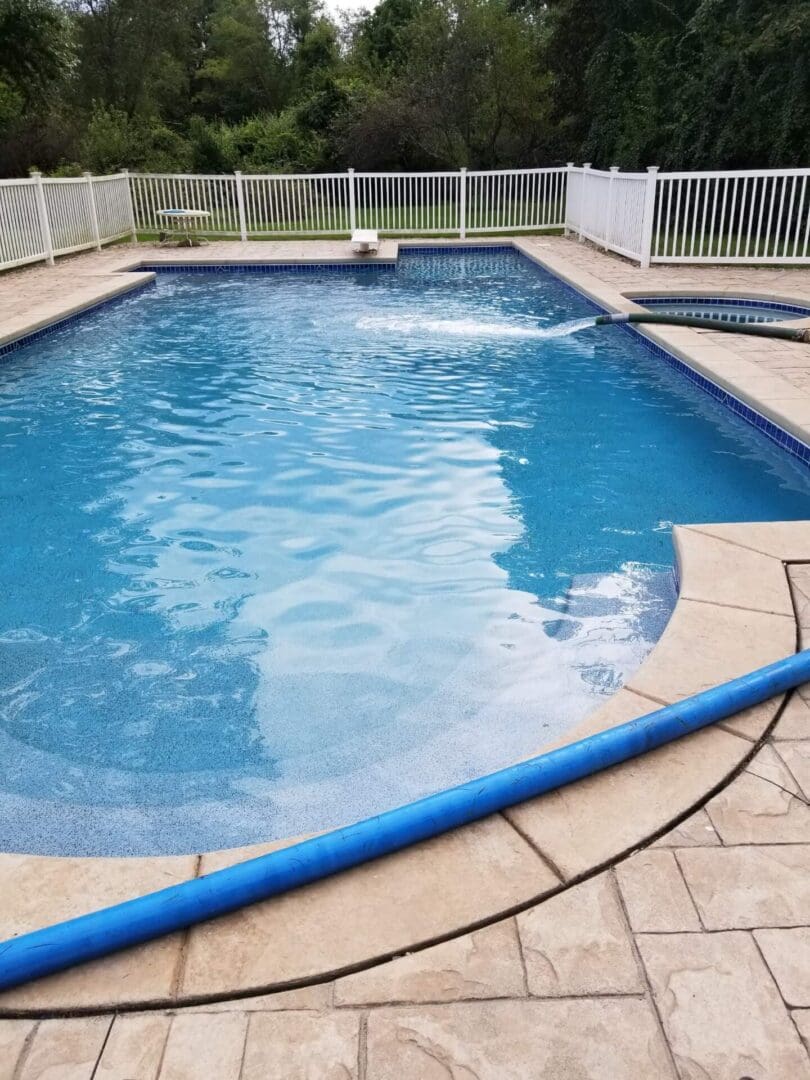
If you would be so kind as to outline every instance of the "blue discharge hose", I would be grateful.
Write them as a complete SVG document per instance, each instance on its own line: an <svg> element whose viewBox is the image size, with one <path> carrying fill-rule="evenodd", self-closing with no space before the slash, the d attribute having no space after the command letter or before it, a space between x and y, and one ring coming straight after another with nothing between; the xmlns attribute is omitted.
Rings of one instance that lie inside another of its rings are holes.
<svg viewBox="0 0 810 1080"><path fill-rule="evenodd" d="M676 704L477 779L357 823L171 887L5 941L0 944L0 989L5 989L176 931L318 880L469 823L632 758L766 700L810 680L810 650L806 650Z"/></svg>

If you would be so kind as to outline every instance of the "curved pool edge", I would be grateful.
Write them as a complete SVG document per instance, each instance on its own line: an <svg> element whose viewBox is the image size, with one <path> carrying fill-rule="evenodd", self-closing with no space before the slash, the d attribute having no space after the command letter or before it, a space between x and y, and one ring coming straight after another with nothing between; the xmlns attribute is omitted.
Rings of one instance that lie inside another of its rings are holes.
<svg viewBox="0 0 810 1080"><path fill-rule="evenodd" d="M225 998L263 994L320 982L462 934L530 906L595 873L670 829L729 782L753 755L780 712L781 697L626 764L370 864L200 926L0 995L0 1015L34 1015L183 1006ZM682 591L664 635L628 684L556 745L611 727L796 651L797 635L785 564L810 559L810 522L679 527L674 534ZM0 855L3 924L0 929L7 937L198 875L294 842L290 840L186 857L94 858Z"/></svg>
<svg viewBox="0 0 810 1080"><path fill-rule="evenodd" d="M178 1006L289 989L320 982L459 935L527 907L595 873L668 830L728 783L754 754L780 713L781 698L607 773L378 862L163 941L138 948L0 996L0 1015L48 1015ZM682 569L681 596L663 637L628 685L566 737L565 742L653 710L670 695L683 696L796 650L796 618L774 609L790 599L784 565L810 560L810 522L690 526L675 533ZM194 856L129 859L0 855L5 937L179 881L293 841ZM50 297L30 315L3 321L0 343L17 340L152 280L129 272L147 261L144 247L107 252L104 270L69 275L74 292L62 301ZM471 246L512 245L608 310L634 309L630 295L584 272L542 240L493 239ZM761 388L734 381L746 362L690 330L676 330L664 346L698 370L724 372L734 393L765 413ZM284 240L280 246L303 249L289 261L323 261L322 253ZM218 263L243 259L242 245L222 244ZM748 578L749 551L771 588L763 593L758 574ZM98 256L88 255L63 262L63 268L96 265ZM810 427L788 417L797 436L807 441ZM261 261L278 261L264 254L274 245L263 243ZM430 247L466 245L430 240Z"/></svg>

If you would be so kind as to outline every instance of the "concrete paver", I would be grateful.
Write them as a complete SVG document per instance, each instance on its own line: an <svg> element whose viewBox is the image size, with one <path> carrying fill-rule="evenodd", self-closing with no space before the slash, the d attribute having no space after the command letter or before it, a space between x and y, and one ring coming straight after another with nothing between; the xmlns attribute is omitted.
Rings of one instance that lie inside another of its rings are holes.
<svg viewBox="0 0 810 1080"><path fill-rule="evenodd" d="M662 836L653 844L654 848L661 847L670 848L719 845L721 841L705 810L699 810Z"/></svg>
<svg viewBox="0 0 810 1080"><path fill-rule="evenodd" d="M672 852L650 848L616 865L616 876L633 932L663 932L696 931L701 928L697 913Z"/></svg>
<svg viewBox="0 0 810 1080"><path fill-rule="evenodd" d="M380 1010L369 1017L367 1080L520 1080L531 1078L569 1080L673 1080L675 1074L651 1006L644 1000L600 998L575 1000L474 1003L396 1010Z"/></svg>
<svg viewBox="0 0 810 1080"><path fill-rule="evenodd" d="M340 979L335 985L335 1005L356 1005L397 1002L444 1002L477 998L520 997L526 995L526 980L516 926L514 920L508 919L421 951Z"/></svg>
<svg viewBox="0 0 810 1080"><path fill-rule="evenodd" d="M578 996L593 994L630 994L643 992L643 984L615 885L610 876L603 874L575 886L518 916L517 922L526 968L529 993L541 997Z"/></svg>
<svg viewBox="0 0 810 1080"><path fill-rule="evenodd" d="M726 780L750 746L748 742L719 728L701 731L611 769L608 773L585 778L574 787L566 787L508 809L504 814L546 855L567 879L579 875L642 844L661 823L690 811L710 789ZM660 707L653 700L636 698L641 703L635 715L643 715Z"/></svg>
<svg viewBox="0 0 810 1080"><path fill-rule="evenodd" d="M13 1080L17 1069L17 1063L21 1060L24 1050L32 1040L38 1025L36 1020L8 1020L0 1022L0 1080Z"/></svg>
<svg viewBox="0 0 810 1080"><path fill-rule="evenodd" d="M802 843L810 840L810 805L790 791L790 786L781 786L746 771L740 777L737 783L724 790L707 804L707 811L724 844ZM792 779L785 775L785 785L792 785Z"/></svg>
<svg viewBox="0 0 810 1080"><path fill-rule="evenodd" d="M359 1075L359 1060L360 1016L352 1013L317 1014L290 1012L274 1012L251 1015L240 1080L266 1080L277 1077L284 1080L356 1080Z"/></svg>
<svg viewBox="0 0 810 1080"><path fill-rule="evenodd" d="M719 934L687 934L639 935L639 948L682 1080L726 1080L786 1078L809 1080L810 1063L769 973L750 935L738 931Z"/></svg>
<svg viewBox="0 0 810 1080"><path fill-rule="evenodd" d="M737 545L729 546L729 542L700 531L684 527L675 534L675 543L681 574L689 582L680 591L681 598L719 604L738 604L742 594L749 609L793 617L793 607L788 585L781 560Z"/></svg>
<svg viewBox="0 0 810 1080"><path fill-rule="evenodd" d="M810 1009L804 1010L795 1010L791 1012L791 1017L809 1053L810 1053Z"/></svg>
<svg viewBox="0 0 810 1080"><path fill-rule="evenodd" d="M219 1080L239 1080L242 1066L249 1016L241 1013L229 1013L207 1015L197 1014L176 1016L171 1023L159 1075L161 1080L199 1080L210 1077Z"/></svg>
<svg viewBox="0 0 810 1080"><path fill-rule="evenodd" d="M142 893L174 885L195 875L196 857L181 857L103 860L88 858L76 859L0 854L0 939L83 914ZM60 973L0 995L0 1009L36 1008L45 1005L73 1009L100 1004L112 1007L124 1003L146 1003L170 995L180 957L182 936L178 934L91 963L77 970ZM106 987L104 997L100 1002L98 988Z"/></svg>
<svg viewBox="0 0 810 1080"><path fill-rule="evenodd" d="M779 755L787 767L791 775L797 782L805 799L810 800L810 739L798 739L790 742L784 741L780 742L775 748L775 752Z"/></svg>
<svg viewBox="0 0 810 1080"><path fill-rule="evenodd" d="M92 1080L95 1068L111 1024L111 1017L96 1016L77 1019L45 1019L38 1026L29 1047L21 1054L14 1080Z"/></svg>
<svg viewBox="0 0 810 1080"><path fill-rule="evenodd" d="M810 707L799 692L795 691L791 695L774 729L773 737L776 742L784 740L810 740Z"/></svg>
<svg viewBox="0 0 810 1080"><path fill-rule="evenodd" d="M171 1017L161 1013L123 1014L116 1017L102 1051L93 1080L157 1080L160 1070L171 1024Z"/></svg>
<svg viewBox="0 0 810 1080"><path fill-rule="evenodd" d="M706 849L698 848L684 849L677 852L677 857L704 926L709 930L762 927L799 926L810 924L810 844L782 845L766 844Z"/></svg>
<svg viewBox="0 0 810 1080"><path fill-rule="evenodd" d="M276 981L310 978L322 972L325 960L333 969L349 967L369 957L401 952L503 910L524 903L560 886L559 879L528 843L498 815L319 882L191 929L187 944L181 990L188 995L208 993L213 986L227 993L252 985L260 989ZM251 850L208 854L202 859L202 874L259 853Z"/></svg>
<svg viewBox="0 0 810 1080"><path fill-rule="evenodd" d="M794 1007L810 1007L810 926L785 929L763 929L754 931L754 937L786 1003Z"/></svg>

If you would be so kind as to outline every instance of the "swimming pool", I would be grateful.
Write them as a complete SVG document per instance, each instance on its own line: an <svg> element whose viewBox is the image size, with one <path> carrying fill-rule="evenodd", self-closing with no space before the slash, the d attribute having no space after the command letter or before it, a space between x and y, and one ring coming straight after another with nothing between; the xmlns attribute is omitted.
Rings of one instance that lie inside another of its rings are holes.
<svg viewBox="0 0 810 1080"><path fill-rule="evenodd" d="M694 297L660 296L652 297L633 298L636 303L651 310L669 314L685 315L725 322L754 323L772 323L810 318L810 309L798 305L748 298L722 297Z"/></svg>
<svg viewBox="0 0 810 1080"><path fill-rule="evenodd" d="M548 328L586 316L587 304L561 283L510 250L404 254L396 270L290 273L175 273L8 355L0 365L0 478L3 597L0 619L0 842L5 850L103 854L192 851L305 832L351 820L508 763L537 749L587 714L639 664L664 626L672 605L671 522L810 517L808 470L689 383L620 328L606 327L550 338Z"/></svg>

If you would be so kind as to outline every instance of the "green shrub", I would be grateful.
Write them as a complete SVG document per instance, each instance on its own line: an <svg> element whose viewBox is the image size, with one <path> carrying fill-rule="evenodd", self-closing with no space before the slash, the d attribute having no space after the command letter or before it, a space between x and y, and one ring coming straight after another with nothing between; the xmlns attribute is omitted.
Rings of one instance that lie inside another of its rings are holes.
<svg viewBox="0 0 810 1080"><path fill-rule="evenodd" d="M234 128L234 136L240 167L247 172L301 172L316 171L321 167L327 152L326 138L301 126L296 109L287 109L274 115L266 114L250 118Z"/></svg>
<svg viewBox="0 0 810 1080"><path fill-rule="evenodd" d="M188 172L191 161L191 149L187 140L154 117L130 117L121 110L101 107L94 110L80 143L79 156L84 168L98 174L113 172L126 168L135 171L164 172Z"/></svg>

